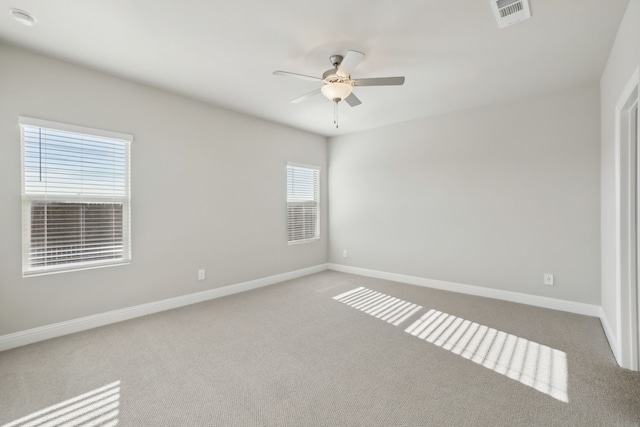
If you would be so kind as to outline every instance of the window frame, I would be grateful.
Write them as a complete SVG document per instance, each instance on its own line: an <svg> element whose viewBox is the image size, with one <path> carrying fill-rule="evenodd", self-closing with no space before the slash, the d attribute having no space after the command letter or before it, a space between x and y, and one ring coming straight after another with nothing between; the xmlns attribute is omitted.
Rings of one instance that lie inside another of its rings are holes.
<svg viewBox="0 0 640 427"><path fill-rule="evenodd" d="M293 245L316 242L320 240L321 228L320 230L321 214L321 167L319 166L294 162L287 162L286 169L286 181L287 185L286 190L286 223L287 245ZM316 207L316 220L314 237L303 239L289 240L289 202L289 193L288 189L289 179L289 167L301 168L313 170L317 175L317 188L315 192L317 195L317 200L314 200Z"/></svg>
<svg viewBox="0 0 640 427"><path fill-rule="evenodd" d="M133 136L128 134L62 123L23 116L19 116L21 156L21 165L22 253L22 277L29 277L45 275L130 264L132 258L131 253L131 149L133 141ZM76 195L48 193L26 194L25 126L75 133L82 135L118 140L124 143L125 149L124 169L125 179L125 194L121 196L117 195ZM31 251L32 229L31 209L34 202L52 202L86 204L92 203L113 204L122 204L122 258L86 261L77 261L56 265L32 267L29 257Z"/></svg>

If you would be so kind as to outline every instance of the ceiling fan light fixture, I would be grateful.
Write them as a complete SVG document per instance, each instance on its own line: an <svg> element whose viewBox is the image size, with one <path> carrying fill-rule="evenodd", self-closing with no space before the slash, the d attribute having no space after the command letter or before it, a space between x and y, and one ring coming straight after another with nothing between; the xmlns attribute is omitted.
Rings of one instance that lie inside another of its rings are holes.
<svg viewBox="0 0 640 427"><path fill-rule="evenodd" d="M325 84L321 89L322 94L329 99L335 102L338 102L344 99L350 95L353 89L353 85L346 83L334 82Z"/></svg>

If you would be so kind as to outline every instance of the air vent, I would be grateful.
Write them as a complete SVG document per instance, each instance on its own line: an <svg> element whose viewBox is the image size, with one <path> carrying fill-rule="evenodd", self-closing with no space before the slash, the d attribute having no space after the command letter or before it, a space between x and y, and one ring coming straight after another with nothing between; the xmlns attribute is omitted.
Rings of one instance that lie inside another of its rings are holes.
<svg viewBox="0 0 640 427"><path fill-rule="evenodd" d="M497 21L499 28L503 28L527 19L531 17L531 15L528 0L491 0L490 3Z"/></svg>

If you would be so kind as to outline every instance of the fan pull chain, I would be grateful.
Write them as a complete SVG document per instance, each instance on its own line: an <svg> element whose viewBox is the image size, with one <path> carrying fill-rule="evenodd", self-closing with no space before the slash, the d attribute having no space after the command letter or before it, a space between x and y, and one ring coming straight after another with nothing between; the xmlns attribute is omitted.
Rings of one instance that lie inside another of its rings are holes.
<svg viewBox="0 0 640 427"><path fill-rule="evenodd" d="M335 102L334 105L334 123L337 129L339 127L338 120L338 102Z"/></svg>

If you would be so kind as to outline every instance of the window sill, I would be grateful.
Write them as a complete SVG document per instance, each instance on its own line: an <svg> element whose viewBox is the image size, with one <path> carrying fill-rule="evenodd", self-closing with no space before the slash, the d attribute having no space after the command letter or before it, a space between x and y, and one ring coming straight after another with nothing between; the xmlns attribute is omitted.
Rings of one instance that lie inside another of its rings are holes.
<svg viewBox="0 0 640 427"><path fill-rule="evenodd" d="M127 265L131 263L130 259L125 261L108 263L109 264L91 264L79 265L74 267L70 267L54 269L47 269L37 270L23 271L22 276L24 278L64 273L95 269Z"/></svg>
<svg viewBox="0 0 640 427"><path fill-rule="evenodd" d="M290 241L288 241L288 245L295 245L307 243L311 243L320 241L320 238L318 237L315 238L302 240Z"/></svg>

